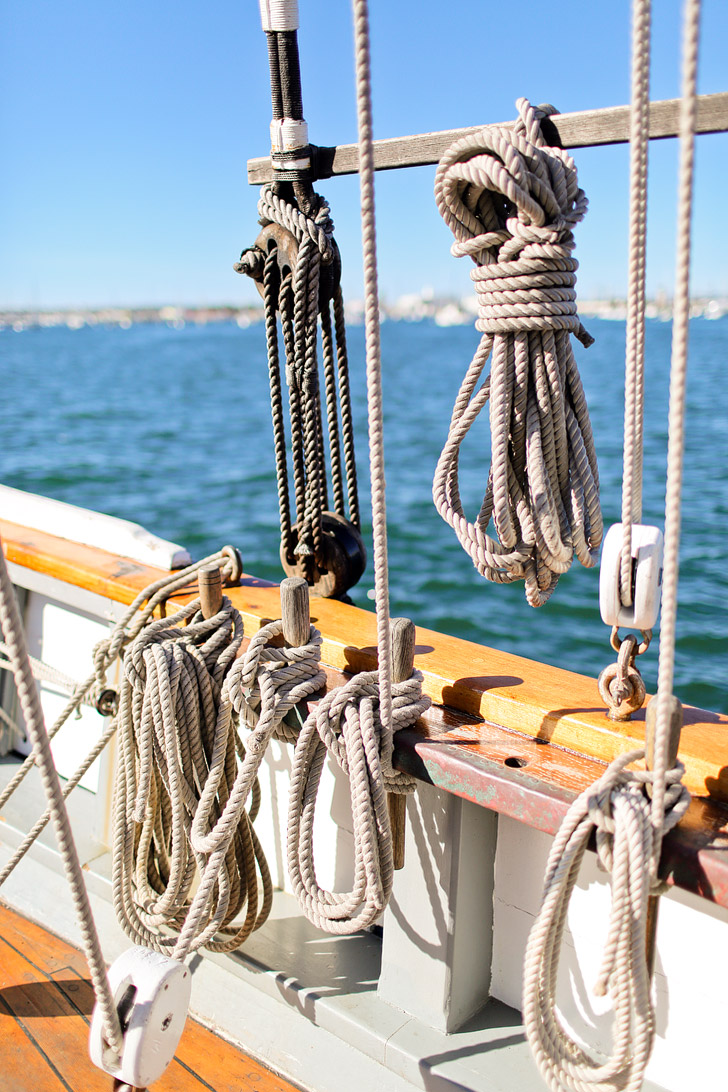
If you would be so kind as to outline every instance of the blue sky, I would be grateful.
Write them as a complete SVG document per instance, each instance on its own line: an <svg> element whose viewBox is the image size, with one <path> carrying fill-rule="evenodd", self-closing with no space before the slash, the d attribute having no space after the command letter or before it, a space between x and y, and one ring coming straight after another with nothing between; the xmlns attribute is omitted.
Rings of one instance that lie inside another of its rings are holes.
<svg viewBox="0 0 728 1092"><path fill-rule="evenodd" d="M181 0L124 0L123 5L87 0L5 0L0 51L0 307L21 306L248 302L256 298L251 283L232 272L232 262L256 234L256 191L245 182L245 160L267 152L269 113L267 58L256 0L202 4ZM371 0L375 135L379 137L498 121L512 117L517 96L552 102L563 112L629 101L629 0L565 0L549 9L532 0L517 5L478 0L464 8L423 0ZM382 294L391 298L429 286L439 293L459 295L469 291L468 263L449 256L450 237L436 210L432 194L434 167L378 174L377 197ZM356 140L350 10L347 0L301 0L300 42L305 112L313 142L329 144ZM576 237L581 296L625 293L628 152L622 148L577 151L576 160L591 208ZM727 222L716 192L728 172L728 134L699 138L693 291L728 295ZM652 143L648 290L672 292L677 142ZM345 178L319 183L330 202L343 258L345 291L350 298L361 293L357 179ZM674 97L679 91L680 2L655 0L652 98ZM727 90L728 4L723 0L704 0L700 92Z"/></svg>

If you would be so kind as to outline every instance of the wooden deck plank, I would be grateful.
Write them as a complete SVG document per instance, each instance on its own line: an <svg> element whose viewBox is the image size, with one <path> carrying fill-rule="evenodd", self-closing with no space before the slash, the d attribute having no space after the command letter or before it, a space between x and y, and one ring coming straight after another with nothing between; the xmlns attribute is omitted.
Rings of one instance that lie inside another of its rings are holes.
<svg viewBox="0 0 728 1092"><path fill-rule="evenodd" d="M2 999L2 990L0 990L0 1065L5 1088L14 1092L60 1092L68 1092L67 1088L53 1068L50 1061L27 1031L23 1023L14 1016Z"/></svg>
<svg viewBox="0 0 728 1092"><path fill-rule="evenodd" d="M10 1012L27 1028L42 1051L51 1060L65 1086L72 1090L82 1089L86 1092L109 1092L110 1079L90 1063L87 1045L88 1025L76 1008L68 1000L62 990L23 956L22 951L0 936L0 996Z"/></svg>
<svg viewBox="0 0 728 1092"><path fill-rule="evenodd" d="M244 1054L234 1046L219 1037L215 1037L215 1051L211 1052L208 1045L213 1033L194 1020L189 1020L175 1058L194 1068L200 1078L204 1079L217 1092L240 1092L244 1089L249 1089L253 1092L292 1092L294 1086L252 1058Z"/></svg>
<svg viewBox="0 0 728 1092"><path fill-rule="evenodd" d="M12 1092L111 1092L112 1079L96 1069L88 1059L88 1026L94 1000L83 953L38 925L0 903L0 1063L4 1073L13 1074ZM189 1017L174 1060L161 1079L153 1084L149 1092L296 1092L295 1087Z"/></svg>

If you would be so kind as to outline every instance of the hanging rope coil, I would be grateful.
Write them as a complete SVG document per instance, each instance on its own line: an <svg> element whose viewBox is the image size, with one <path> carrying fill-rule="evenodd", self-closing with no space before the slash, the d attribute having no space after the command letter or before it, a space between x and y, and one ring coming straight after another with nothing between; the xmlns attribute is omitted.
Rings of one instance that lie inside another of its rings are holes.
<svg viewBox="0 0 728 1092"><path fill-rule="evenodd" d="M231 707L220 701L223 680L243 640L242 619L226 597L218 614L203 620L197 599L169 618L150 623L125 652L118 721L119 756L117 770L113 868L114 905L119 922L134 942L164 952L177 943L167 931L179 931L190 909L192 884L203 861L190 844L192 822L212 768L222 767L227 775L216 799L222 812L236 774L236 749ZM233 851L226 856L209 914L219 932L230 938L230 924L246 902L258 907L257 859L249 828L242 824Z"/></svg>
<svg viewBox="0 0 728 1092"><path fill-rule="evenodd" d="M238 551L233 546L225 546L221 551L192 564L183 570L173 572L154 582L139 593L109 634L97 643L93 651L94 670L82 684L78 685L65 707L48 732L49 743L82 705L90 705L111 718L97 742L64 786L62 795L65 799L74 789L116 731L117 723L118 695L109 687L108 672L122 651L152 619L155 611L172 595L186 588L201 569L213 564L219 565L223 580L233 584L238 582L242 574L242 562ZM8 862L0 875L0 886L31 847L50 819L50 810L46 809ZM0 809L7 802L37 762L37 755L35 749L17 770L0 795Z"/></svg>
<svg viewBox="0 0 728 1092"><path fill-rule="evenodd" d="M479 299L478 329L484 334L455 401L448 438L438 462L433 485L433 500L483 577L501 583L525 579L527 601L534 607L545 603L575 555L587 568L595 565L602 536L598 471L586 400L569 339L572 332L587 346L592 342L577 316L573 227L586 213L587 199L578 185L574 162L565 150L547 145L539 123L555 111L553 107L535 108L522 98L517 103L520 119L513 129L490 127L455 142L442 158L436 174L435 195L440 212L455 236L452 254L470 256L477 265L471 274ZM465 516L458 483L460 448L470 428L489 400L492 456L486 495L474 523ZM478 387L489 357L492 371ZM486 533L492 518L498 540Z"/></svg>
<svg viewBox="0 0 728 1092"><path fill-rule="evenodd" d="M325 679L317 661L322 637L313 629L309 644L297 649L269 648L268 643L282 632L282 622L272 622L253 637L244 656L236 659L243 637L242 619L226 597L218 614L205 621L200 614L197 600L172 617L150 625L126 652L119 714L121 755L117 788L117 820L114 853L114 895L118 918L133 940L162 951L172 948L177 960L204 946L213 951L233 950L266 921L273 900L268 865L252 825L260 803L257 776L268 742L289 709L320 687ZM237 734L237 724L241 714L249 732L242 741ZM243 923L234 923L245 908Z"/></svg>
<svg viewBox="0 0 728 1092"><path fill-rule="evenodd" d="M281 559L286 573L305 577L319 595L341 597L362 575L367 559L361 535L343 298L340 285L340 264L329 208L324 199L311 191L303 209L284 183L262 187L258 208L263 229L254 246L243 253L235 268L257 279L264 301L281 532ZM280 315L290 416L290 444L296 519L292 520L277 320ZM319 320L321 329L327 446L324 442L323 412L317 353ZM331 493L330 509L325 446L328 450Z"/></svg>
<svg viewBox="0 0 728 1092"><path fill-rule="evenodd" d="M386 907L391 892L393 877L392 842L387 803L387 792L411 793L416 785L413 779L392 767L393 731L412 725L431 703L421 692L422 674L416 670L408 680L392 685L392 731L382 729L378 672L363 672L327 694L303 724L294 753L288 821L288 868L293 889L309 921L330 933L348 934L371 925ZM354 837L354 880L351 892L333 892L322 889L316 880L313 840L313 829L318 788L327 752L349 779Z"/></svg>
<svg viewBox="0 0 728 1092"><path fill-rule="evenodd" d="M650 991L650 976L645 954L648 899L663 890L663 884L651 882L654 833L650 802L642 790L653 783L653 773L625 768L644 757L644 751L630 751L613 762L602 777L573 802L554 841L548 860L542 903L528 940L524 965L523 1016L527 1036L541 1075L553 1092L635 1092L641 1086L654 1035L654 1017ZM596 832L596 849L603 867L611 874L612 898L610 919L601 969L594 991L598 996L608 992L613 1000L615 1028L610 1058L591 1057L571 1036L559 1018L555 999L560 953L571 894L592 832ZM690 796L680 781L685 769L680 762L665 778L664 817L660 837L678 823L688 807Z"/></svg>

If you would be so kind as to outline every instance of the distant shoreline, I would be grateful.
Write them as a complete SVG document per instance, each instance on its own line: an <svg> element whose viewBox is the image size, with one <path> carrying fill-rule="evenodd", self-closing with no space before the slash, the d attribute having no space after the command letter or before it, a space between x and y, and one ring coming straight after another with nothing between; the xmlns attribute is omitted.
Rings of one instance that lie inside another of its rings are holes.
<svg viewBox="0 0 728 1092"><path fill-rule="evenodd" d="M234 321L241 329L262 322L264 318L262 306L186 306L167 305L159 307L130 307L27 309L0 309L0 331L7 330L18 332L32 328L65 327L71 329L98 326L117 326L125 330L133 325L159 324L178 329L188 325L203 325ZM477 300L474 295L460 299L413 294L380 305L382 319L411 321L430 320L443 327L472 324L477 317ZM582 300L578 303L581 317L625 321L628 307L623 298ZM691 317L720 318L728 314L728 297L695 297L691 303ZM664 296L646 302L646 317L666 321L672 319L672 301ZM347 320L357 326L363 317L363 302L357 300L346 303Z"/></svg>

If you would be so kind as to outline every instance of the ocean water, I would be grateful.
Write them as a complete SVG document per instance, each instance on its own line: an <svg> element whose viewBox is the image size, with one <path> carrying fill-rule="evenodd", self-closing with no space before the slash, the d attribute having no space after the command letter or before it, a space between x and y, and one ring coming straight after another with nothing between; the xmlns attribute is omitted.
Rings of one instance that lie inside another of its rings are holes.
<svg viewBox="0 0 728 1092"><path fill-rule="evenodd" d="M247 572L278 580L278 521L263 328L221 324L174 329L164 326L57 328L0 332L0 482L139 522L155 533L185 545L198 557L230 541L241 548ZM598 610L598 571L572 566L548 604L536 611L526 604L521 585L495 586L481 579L431 503L431 481L456 392L479 337L471 327L440 328L430 323L385 322L382 328L391 596L392 612L412 616L419 624L587 674L596 674L614 659ZM676 690L684 702L728 712L728 319L692 321L680 581ZM598 451L606 525L619 519L622 439L624 323L593 320L585 323L597 341L589 350L574 345L590 407ZM653 321L647 327L644 522L663 524L671 325ZM363 329L352 326L348 332L366 539L370 534L367 489ZM487 428L484 422L470 439L462 459L462 491L468 512L477 512L487 477ZM639 663L649 689L656 687L657 641ZM371 607L372 564L352 596L359 605Z"/></svg>

